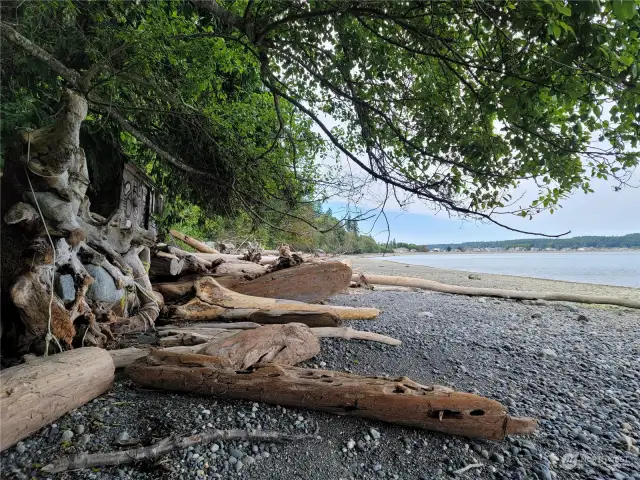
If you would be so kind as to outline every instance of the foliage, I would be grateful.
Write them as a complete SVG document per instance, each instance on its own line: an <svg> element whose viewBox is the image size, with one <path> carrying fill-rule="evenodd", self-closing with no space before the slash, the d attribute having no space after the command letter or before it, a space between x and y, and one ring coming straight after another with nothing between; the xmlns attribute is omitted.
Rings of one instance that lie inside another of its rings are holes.
<svg viewBox="0 0 640 480"><path fill-rule="evenodd" d="M3 134L15 126L38 125L55 111L60 86L70 85L87 93L91 106L89 132L104 137L149 170L172 198L201 206L205 214L232 217L241 209L257 224L276 219L295 213L299 204L325 195L314 187L324 184L313 163L334 149L389 187L389 193L408 193L450 213L481 218L505 226L499 214L531 216L544 210L553 211L565 196L577 190L591 191L591 178L615 178L624 186L639 159L640 101L640 0L548 0L531 2L470 0L427 2L331 0L282 1L278 0L123 1L52 0L14 3L3 7L2 33L6 40L14 29L46 50L37 60L22 49L4 49L2 98ZM510 197L514 188L526 180L538 185L538 198L528 205Z"/></svg>

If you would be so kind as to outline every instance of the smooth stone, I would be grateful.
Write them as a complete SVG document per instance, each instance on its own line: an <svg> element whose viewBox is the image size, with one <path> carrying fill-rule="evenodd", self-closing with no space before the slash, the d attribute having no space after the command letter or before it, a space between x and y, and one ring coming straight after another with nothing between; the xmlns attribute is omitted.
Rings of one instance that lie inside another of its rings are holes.
<svg viewBox="0 0 640 480"><path fill-rule="evenodd" d="M22 454L25 453L26 449L26 447L24 443L22 442L18 442L16 445L15 449L18 454Z"/></svg>
<svg viewBox="0 0 640 480"><path fill-rule="evenodd" d="M493 452L490 457L491 460L501 464L504 463L505 460L503 455Z"/></svg>
<svg viewBox="0 0 640 480"><path fill-rule="evenodd" d="M373 428L371 428L370 431L371 437L375 440L376 440L380 439L381 435L379 431Z"/></svg>
<svg viewBox="0 0 640 480"><path fill-rule="evenodd" d="M55 280L54 286L55 292L65 303L73 301L75 298L75 288L74 281L72 275L68 274L62 275L56 275Z"/></svg>
<svg viewBox="0 0 640 480"><path fill-rule="evenodd" d="M554 349L546 348L540 351L540 356L544 358L557 358L558 356Z"/></svg>
<svg viewBox="0 0 640 480"><path fill-rule="evenodd" d="M87 264L85 267L89 274L94 278L94 282L89 287L86 294L87 298L97 301L113 304L121 301L121 300L125 294L125 289L117 289L113 277L102 267L91 264Z"/></svg>
<svg viewBox="0 0 640 480"><path fill-rule="evenodd" d="M85 426L81 424L77 425L76 425L74 429L75 433L80 435L83 434L85 430Z"/></svg>
<svg viewBox="0 0 640 480"><path fill-rule="evenodd" d="M542 318L542 314L540 312L536 312L531 315L531 318L536 319L540 319Z"/></svg>
<svg viewBox="0 0 640 480"><path fill-rule="evenodd" d="M119 433L116 439L117 442L127 442L129 439L130 441L130 436L128 432L126 431L122 431L124 432Z"/></svg>
<svg viewBox="0 0 640 480"><path fill-rule="evenodd" d="M242 469L244 465L242 461L238 460L236 464L235 465L235 470L236 472L240 472Z"/></svg>
<svg viewBox="0 0 640 480"><path fill-rule="evenodd" d="M86 434L86 433L82 435L80 441L80 445L85 446L89 443L90 439L90 434Z"/></svg>
<svg viewBox="0 0 640 480"><path fill-rule="evenodd" d="M61 437L61 441L63 442L67 442L70 441L73 437L73 432L70 430L66 430L62 433Z"/></svg>
<svg viewBox="0 0 640 480"><path fill-rule="evenodd" d="M350 439L347 443L346 445L349 450L351 450L356 446L356 442L352 439Z"/></svg>
<svg viewBox="0 0 640 480"><path fill-rule="evenodd" d="M239 459L243 457L244 455L244 453L240 450L235 448L231 448L229 451L230 455L234 457Z"/></svg>
<svg viewBox="0 0 640 480"><path fill-rule="evenodd" d="M381 469L382 471L382 465L378 463L373 466L373 470L376 472L380 471Z"/></svg>

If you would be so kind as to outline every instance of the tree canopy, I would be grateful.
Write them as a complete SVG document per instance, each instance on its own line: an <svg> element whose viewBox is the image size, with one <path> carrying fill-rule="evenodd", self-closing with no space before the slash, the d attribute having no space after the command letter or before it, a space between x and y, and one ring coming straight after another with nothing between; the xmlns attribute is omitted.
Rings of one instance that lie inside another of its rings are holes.
<svg viewBox="0 0 640 480"><path fill-rule="evenodd" d="M285 0L203 0L146 2L61 0L48 2L23 2L3 15L2 38L21 49L3 60L2 68L24 73L3 87L3 99L45 98L64 83L86 94L98 124L129 152L143 150L150 160L169 169L163 178L176 189L187 178L197 194L205 184L218 207L246 209L257 217L262 208L284 214L292 212L294 204L312 197L318 157L334 149L397 194L406 193L451 213L485 219L506 226L501 214L531 215L554 208L574 190L591 191L590 179L614 177L623 187L639 160L637 145L640 129L640 4L634 0L600 0L520 2L509 0L407 1ZM538 198L524 205L510 194L521 182L534 182Z"/></svg>

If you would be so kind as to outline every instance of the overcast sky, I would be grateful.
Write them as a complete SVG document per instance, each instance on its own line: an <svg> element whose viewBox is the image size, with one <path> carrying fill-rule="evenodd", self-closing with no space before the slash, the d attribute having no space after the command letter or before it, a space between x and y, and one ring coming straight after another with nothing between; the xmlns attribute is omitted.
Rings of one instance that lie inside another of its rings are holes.
<svg viewBox="0 0 640 480"><path fill-rule="evenodd" d="M500 221L516 228L549 234L559 234L571 230L570 236L595 235L621 235L640 232L640 188L626 187L616 193L613 188L616 183L602 180L595 180L590 183L595 192L588 194L577 192L561 203L562 207L551 214L544 212L536 216L531 220L513 216L501 216ZM510 231L497 226L476 221L464 221L454 218L449 218L446 213L435 213L425 205L416 201L403 210L395 200L390 200L385 209L392 237L399 241L420 244L455 243L471 241L500 240L526 238L527 235ZM379 241L387 241L387 227L384 218L380 216L374 226L374 218L360 223L360 230L365 233L370 232ZM346 204L338 199L324 204L338 217L346 212ZM365 210L376 204L371 200L361 201L358 207ZM640 184L640 169L637 169L630 183L636 185ZM375 192L384 192L383 184L379 182L371 188ZM536 193L533 189L528 193Z"/></svg>

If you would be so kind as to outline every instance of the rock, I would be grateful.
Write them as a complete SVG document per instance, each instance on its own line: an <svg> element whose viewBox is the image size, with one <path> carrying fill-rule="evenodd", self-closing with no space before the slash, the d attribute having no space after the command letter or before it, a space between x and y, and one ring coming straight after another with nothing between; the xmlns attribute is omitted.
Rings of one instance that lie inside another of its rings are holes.
<svg viewBox="0 0 640 480"><path fill-rule="evenodd" d="M481 277L479 275L475 274L471 274L467 277L472 280L481 280Z"/></svg>
<svg viewBox="0 0 640 480"><path fill-rule="evenodd" d="M433 316L434 315L430 312L426 311L422 312L421 312L416 316L420 317L427 318L432 318Z"/></svg>
<svg viewBox="0 0 640 480"><path fill-rule="evenodd" d="M377 472L382 470L382 465L378 463L374 465L373 468L374 471Z"/></svg>
<svg viewBox="0 0 640 480"><path fill-rule="evenodd" d="M482 449L481 445L474 443L472 446L472 450L477 453L479 454L481 453Z"/></svg>
<svg viewBox="0 0 640 480"><path fill-rule="evenodd" d="M617 480L625 480L627 479L626 475L623 474L619 472L613 472L613 477Z"/></svg>
<svg viewBox="0 0 640 480"><path fill-rule="evenodd" d="M577 467L578 463L578 455L574 453L566 453L561 459L560 463L560 467L565 470L571 470Z"/></svg>
<svg viewBox="0 0 640 480"><path fill-rule="evenodd" d="M244 463L248 465L256 464L255 463L256 461L254 457L250 456L246 456L244 460Z"/></svg>
<svg viewBox="0 0 640 480"><path fill-rule="evenodd" d="M90 439L90 434L86 434L86 433L81 436L80 443L81 446L85 446L89 443Z"/></svg>
<svg viewBox="0 0 640 480"><path fill-rule="evenodd" d="M486 449L482 449L480 453L483 458L488 459L489 459L490 456L487 450Z"/></svg>
<svg viewBox="0 0 640 480"><path fill-rule="evenodd" d="M589 320L587 316L583 314L579 314L577 318L577 321L588 322Z"/></svg>
<svg viewBox="0 0 640 480"><path fill-rule="evenodd" d="M505 402L507 406L512 407L516 407L516 402L511 398L509 396Z"/></svg>
<svg viewBox="0 0 640 480"><path fill-rule="evenodd" d="M91 264L87 264L85 267L89 274L94 278L94 282L89 287L86 294L87 298L96 301L113 304L121 301L125 293L125 289L117 289L113 277L102 267Z"/></svg>
<svg viewBox="0 0 640 480"><path fill-rule="evenodd" d="M549 348L545 348L540 351L539 354L542 358L557 358L558 356L554 349Z"/></svg>
<svg viewBox="0 0 640 480"><path fill-rule="evenodd" d="M542 318L542 314L540 312L536 312L531 315L531 318L536 319L540 319Z"/></svg>
<svg viewBox="0 0 640 480"><path fill-rule="evenodd" d="M589 442L589 439L587 435L583 432L579 432L576 436L576 439L580 442L585 444Z"/></svg>
<svg viewBox="0 0 640 480"><path fill-rule="evenodd" d="M366 445L364 441L362 440L358 440L356 444L358 450L363 451L366 449Z"/></svg>
<svg viewBox="0 0 640 480"><path fill-rule="evenodd" d="M504 456L501 454L495 452L491 454L490 458L491 460L501 464L503 464L505 460L504 461Z"/></svg>
<svg viewBox="0 0 640 480"><path fill-rule="evenodd" d="M62 275L56 275L54 284L55 292L65 303L73 301L75 298L75 288L74 281L72 275L68 274Z"/></svg>
<svg viewBox="0 0 640 480"><path fill-rule="evenodd" d="M61 437L61 441L63 442L67 442L70 441L73 437L74 433L70 430L66 430L62 433Z"/></svg>
<svg viewBox="0 0 640 480"><path fill-rule="evenodd" d="M269 458L270 456L269 452L265 451L263 451L262 454L261 454L263 458Z"/></svg>
<svg viewBox="0 0 640 480"><path fill-rule="evenodd" d="M242 461L240 460L239 459L235 465L235 470L236 472L240 472L242 469L244 465Z"/></svg>
<svg viewBox="0 0 640 480"><path fill-rule="evenodd" d="M558 462L560 459L557 455L552 452L547 457L550 462L554 464Z"/></svg>
<svg viewBox="0 0 640 480"><path fill-rule="evenodd" d="M478 303L486 304L486 302L487 302L485 298L480 298L476 301L478 301Z"/></svg>
<svg viewBox="0 0 640 480"><path fill-rule="evenodd" d="M204 415L208 416L211 415L211 411L207 409L203 409L205 410L202 410L201 414Z"/></svg>
<svg viewBox="0 0 640 480"><path fill-rule="evenodd" d="M371 436L374 440L376 440L380 439L381 435L379 431L373 428L371 428L369 432L370 432Z"/></svg>
<svg viewBox="0 0 640 480"><path fill-rule="evenodd" d="M352 439L350 439L347 443L346 445L349 450L351 450L356 446L356 442Z"/></svg>
<svg viewBox="0 0 640 480"><path fill-rule="evenodd" d="M243 457L244 455L244 453L240 450L235 448L231 448L229 451L230 455L234 457L239 459Z"/></svg>
<svg viewBox="0 0 640 480"><path fill-rule="evenodd" d="M603 432L602 428L596 425L589 425L588 427L587 425L587 430L592 433L596 435L602 435L603 433Z"/></svg>
<svg viewBox="0 0 640 480"><path fill-rule="evenodd" d="M216 443L214 443L210 448L210 449L212 453L216 453L220 448L220 446Z"/></svg>
<svg viewBox="0 0 640 480"><path fill-rule="evenodd" d="M85 426L81 424L77 425L76 425L74 429L75 433L80 435L83 434L85 430Z"/></svg>
<svg viewBox="0 0 640 480"><path fill-rule="evenodd" d="M533 471L538 480L554 480L550 470L549 466L545 461L533 467Z"/></svg>
<svg viewBox="0 0 640 480"><path fill-rule="evenodd" d="M121 443L126 442L130 440L130 436L128 432L127 431L123 431L119 433L116 439L117 444L118 443Z"/></svg>
<svg viewBox="0 0 640 480"><path fill-rule="evenodd" d="M15 447L16 453L21 454L25 453L26 449L26 447L24 443L22 442L18 442Z"/></svg>

